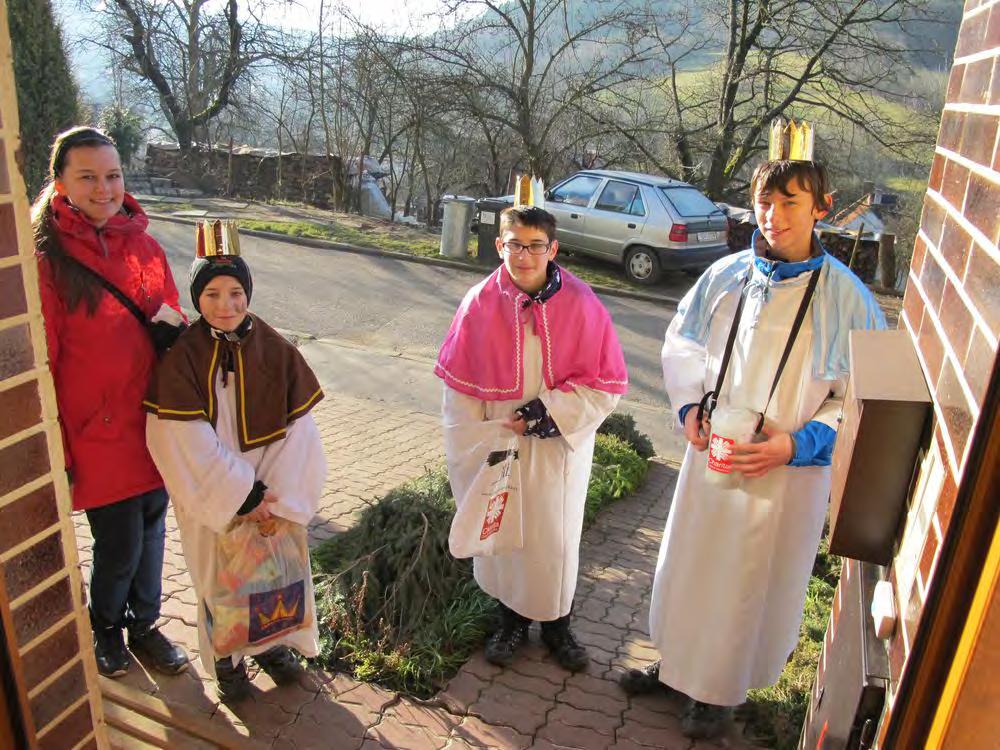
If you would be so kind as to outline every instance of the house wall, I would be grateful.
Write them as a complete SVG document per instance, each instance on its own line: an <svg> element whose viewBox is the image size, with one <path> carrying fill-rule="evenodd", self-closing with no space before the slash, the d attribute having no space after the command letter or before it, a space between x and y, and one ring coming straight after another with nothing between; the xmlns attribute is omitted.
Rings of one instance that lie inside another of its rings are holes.
<svg viewBox="0 0 1000 750"><path fill-rule="evenodd" d="M969 468L970 437L981 418L985 394L996 367L1000 327L1000 153L996 144L1000 121L1000 0L967 0L919 229L914 248L899 325L912 337L934 404L934 425L929 448L920 466L898 550L888 574L896 593L900 622L888 645L891 679L889 702L880 728L883 738L897 687L905 670L935 572L942 541L948 536L958 488Z"/></svg>
<svg viewBox="0 0 1000 750"><path fill-rule="evenodd" d="M11 663L28 739L40 748L107 748L97 684L97 676L79 572L53 384L46 362L46 351L25 187L15 159L19 141L18 116L5 0L0 0L0 620L3 626L0 647L6 647Z"/></svg>

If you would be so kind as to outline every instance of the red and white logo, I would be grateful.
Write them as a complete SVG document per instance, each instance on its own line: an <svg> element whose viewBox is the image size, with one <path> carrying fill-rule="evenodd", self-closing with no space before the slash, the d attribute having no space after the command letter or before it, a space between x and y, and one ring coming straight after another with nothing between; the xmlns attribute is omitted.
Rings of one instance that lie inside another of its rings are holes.
<svg viewBox="0 0 1000 750"><path fill-rule="evenodd" d="M733 448L735 441L712 433L709 446L708 465L709 469L724 474L730 474L732 471L732 458Z"/></svg>
<svg viewBox="0 0 1000 750"><path fill-rule="evenodd" d="M500 530L502 520L508 497L508 492L504 491L492 497L489 501L484 519L480 540L483 541Z"/></svg>

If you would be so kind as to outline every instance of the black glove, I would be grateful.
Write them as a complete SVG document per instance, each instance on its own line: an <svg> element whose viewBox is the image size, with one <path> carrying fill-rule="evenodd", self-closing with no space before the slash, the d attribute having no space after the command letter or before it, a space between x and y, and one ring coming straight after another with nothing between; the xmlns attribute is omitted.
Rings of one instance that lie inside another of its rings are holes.
<svg viewBox="0 0 1000 750"><path fill-rule="evenodd" d="M154 323L149 323L147 327L149 331L156 353L161 355L170 349L187 326L186 322L178 325L173 325L164 321L158 321Z"/></svg>
<svg viewBox="0 0 1000 750"><path fill-rule="evenodd" d="M537 437L541 439L561 436L561 432L544 405L540 399L535 399L524 404L515 410L515 414L523 418L528 425L524 435Z"/></svg>
<svg viewBox="0 0 1000 750"><path fill-rule="evenodd" d="M267 487L262 481L256 480L251 490L246 499L236 513L237 516L243 516L248 514L261 504Z"/></svg>

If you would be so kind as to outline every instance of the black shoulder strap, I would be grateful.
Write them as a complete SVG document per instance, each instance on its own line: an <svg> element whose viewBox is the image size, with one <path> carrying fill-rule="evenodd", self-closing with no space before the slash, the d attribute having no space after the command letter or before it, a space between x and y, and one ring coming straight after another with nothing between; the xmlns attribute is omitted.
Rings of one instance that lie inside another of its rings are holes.
<svg viewBox="0 0 1000 750"><path fill-rule="evenodd" d="M122 304L139 322L144 328L148 328L149 322L146 316L134 301L133 301L116 286L99 273L82 262L71 256L65 255L66 260L70 261L77 267L89 275Z"/></svg>
<svg viewBox="0 0 1000 750"><path fill-rule="evenodd" d="M819 275L818 269L812 271L794 320L771 387L767 401L756 425L755 432L759 433L763 426L764 418L803 321L818 282ZM731 326L715 387L712 391L706 393L699 405L699 419L704 415L710 419L718 400L728 367L740 321L750 275L749 272L743 286Z"/></svg>

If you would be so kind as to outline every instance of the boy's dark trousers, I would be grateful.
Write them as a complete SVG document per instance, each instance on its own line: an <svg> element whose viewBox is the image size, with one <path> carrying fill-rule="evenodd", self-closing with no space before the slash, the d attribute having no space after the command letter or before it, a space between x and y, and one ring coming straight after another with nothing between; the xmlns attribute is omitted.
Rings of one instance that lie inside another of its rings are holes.
<svg viewBox="0 0 1000 750"><path fill-rule="evenodd" d="M86 511L94 541L90 591L90 611L93 630L127 627L132 630L142 632L155 625L160 613L166 515L168 500L166 490L160 488L128 499Z"/></svg>

